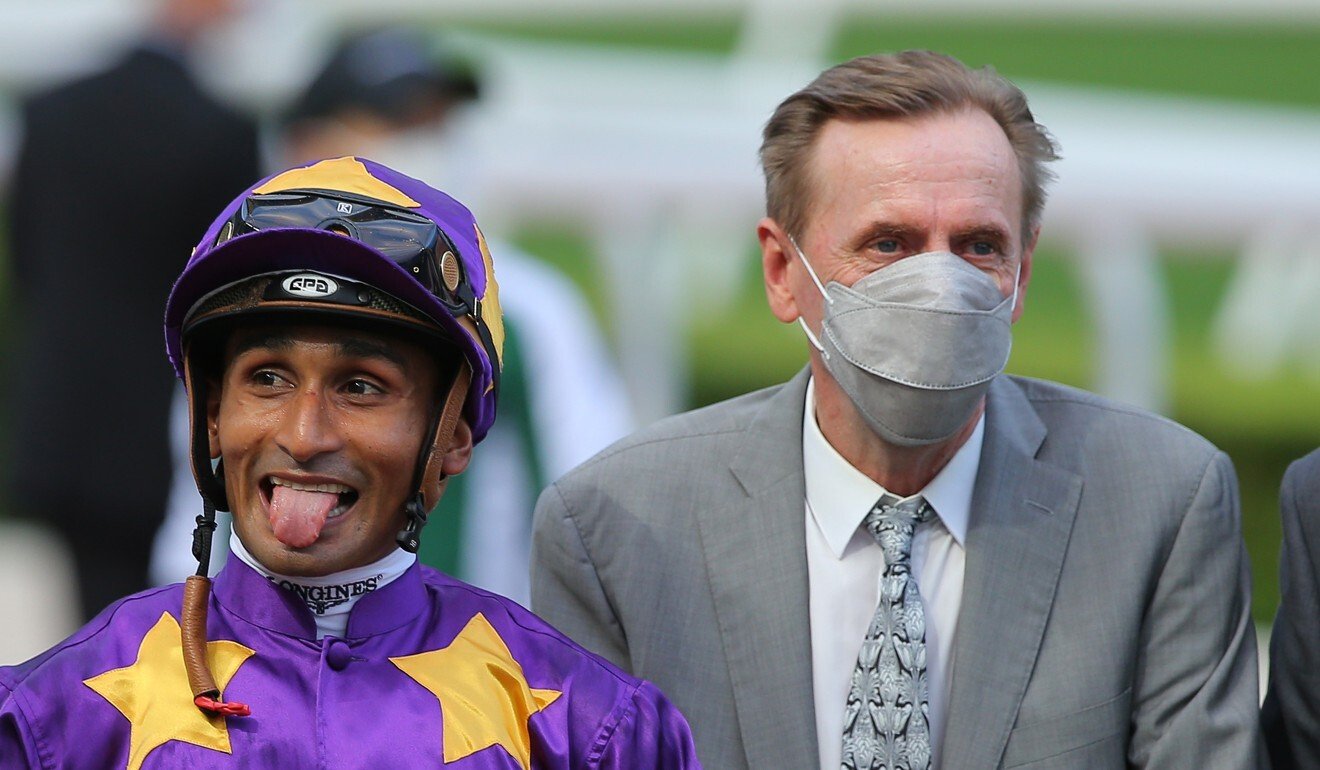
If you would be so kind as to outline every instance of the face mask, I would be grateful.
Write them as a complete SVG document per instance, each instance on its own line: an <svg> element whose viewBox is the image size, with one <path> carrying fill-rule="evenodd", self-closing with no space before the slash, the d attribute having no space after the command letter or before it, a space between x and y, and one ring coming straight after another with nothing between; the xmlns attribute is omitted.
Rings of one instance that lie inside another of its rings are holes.
<svg viewBox="0 0 1320 770"><path fill-rule="evenodd" d="M849 288L835 281L823 286L799 246L789 237L826 303L820 340L799 316L799 322L814 346L821 352L826 368L876 434L889 443L901 446L927 445L947 440L967 423L993 379L1005 368L1011 347L1011 320L1017 296L1017 276L1012 297L1005 298L993 278L949 252L929 252L905 258L865 276Z"/></svg>

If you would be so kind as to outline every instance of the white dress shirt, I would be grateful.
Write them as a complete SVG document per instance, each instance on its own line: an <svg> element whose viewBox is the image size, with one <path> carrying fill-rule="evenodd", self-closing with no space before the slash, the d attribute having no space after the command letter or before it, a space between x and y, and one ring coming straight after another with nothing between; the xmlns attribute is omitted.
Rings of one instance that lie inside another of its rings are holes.
<svg viewBox="0 0 1320 770"><path fill-rule="evenodd" d="M862 524L867 514L886 490L847 462L825 439L815 419L814 383L808 383L803 431L806 549L808 568L814 704L821 770L836 770L840 767L844 713L851 677L865 636L877 606L884 558L881 548ZM938 516L916 530L910 558L926 614L926 641L933 768L938 768L953 666L952 649L964 580L965 542L972 497L984 435L984 415L969 439L921 492Z"/></svg>

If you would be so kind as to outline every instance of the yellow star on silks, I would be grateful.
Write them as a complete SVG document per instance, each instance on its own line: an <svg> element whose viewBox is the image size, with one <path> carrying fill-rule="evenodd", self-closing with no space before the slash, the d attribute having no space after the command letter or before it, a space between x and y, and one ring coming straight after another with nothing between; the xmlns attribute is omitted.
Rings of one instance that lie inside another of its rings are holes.
<svg viewBox="0 0 1320 770"><path fill-rule="evenodd" d="M443 723L442 744L446 765L498 743L526 770L530 763L530 737L528 723L529 718L555 701L563 693L555 690L529 688L521 667L497 632L481 613L477 613L447 647L432 651L389 659L402 671L439 699Z"/></svg>
<svg viewBox="0 0 1320 770"><path fill-rule="evenodd" d="M131 722L130 746L127 770L139 770L148 753L170 740L177 740L227 753L232 753L224 716L202 712L194 703L184 665L179 623L165 611L141 642L136 661L129 666L112 670L86 680L85 684L115 706ZM217 684L222 690L247 658L254 654L253 650L232 641L215 641L207 643L207 658Z"/></svg>

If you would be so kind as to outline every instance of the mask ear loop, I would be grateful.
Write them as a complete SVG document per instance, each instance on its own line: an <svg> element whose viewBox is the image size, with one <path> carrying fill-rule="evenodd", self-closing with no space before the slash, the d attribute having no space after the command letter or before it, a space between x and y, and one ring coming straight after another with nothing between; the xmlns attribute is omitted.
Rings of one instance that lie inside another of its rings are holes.
<svg viewBox="0 0 1320 770"><path fill-rule="evenodd" d="M1022 267L1022 259L1020 256L1016 267L1011 304L1013 309L1016 309L1017 301L1019 294L1020 282Z"/></svg>
<svg viewBox="0 0 1320 770"><path fill-rule="evenodd" d="M832 305L834 300L828 293L812 267L805 254L792 235L786 234L787 238L794 248L812 280L828 305ZM817 337L806 324L803 318L799 314L797 321L813 346L828 360L829 355Z"/></svg>

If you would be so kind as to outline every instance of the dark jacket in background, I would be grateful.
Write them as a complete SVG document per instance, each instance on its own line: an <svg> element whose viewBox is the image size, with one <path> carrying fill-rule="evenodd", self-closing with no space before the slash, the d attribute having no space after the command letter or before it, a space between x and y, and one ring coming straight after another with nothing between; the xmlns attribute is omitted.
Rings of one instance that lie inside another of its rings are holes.
<svg viewBox="0 0 1320 770"><path fill-rule="evenodd" d="M256 125L203 94L180 59L160 49L142 46L108 70L29 98L23 106L23 137L8 201L15 312L14 354L4 367L8 383L9 466L3 480L18 511L52 524L68 536L78 562L85 614L91 615L112 600L145 587L149 545L163 512L170 476L167 424L173 377L163 350L162 309L173 279L212 217L259 173Z"/></svg>
<svg viewBox="0 0 1320 770"><path fill-rule="evenodd" d="M1318 449L1287 468L1280 494L1283 537L1280 564L1281 601L1271 635L1268 691L1262 714L1264 733L1274 770L1306 770L1320 766L1320 543L1320 453Z"/></svg>

